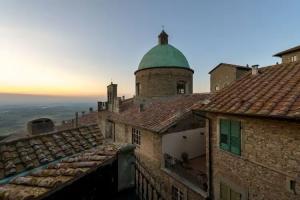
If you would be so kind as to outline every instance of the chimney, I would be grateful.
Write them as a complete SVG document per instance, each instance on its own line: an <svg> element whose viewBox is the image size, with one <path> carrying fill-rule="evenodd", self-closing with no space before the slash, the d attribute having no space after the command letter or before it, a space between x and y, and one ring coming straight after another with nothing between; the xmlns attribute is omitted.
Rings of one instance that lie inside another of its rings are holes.
<svg viewBox="0 0 300 200"><path fill-rule="evenodd" d="M120 106L122 103L121 97L116 97L114 101L115 103L113 108L113 112L115 112L119 113L120 109Z"/></svg>
<svg viewBox="0 0 300 200"><path fill-rule="evenodd" d="M76 112L75 115L75 128L79 127L78 126L78 112Z"/></svg>
<svg viewBox="0 0 300 200"><path fill-rule="evenodd" d="M122 96L122 101L126 100L125 99L125 96Z"/></svg>
<svg viewBox="0 0 300 200"><path fill-rule="evenodd" d="M91 113L93 112L93 108L91 106L89 109L90 114Z"/></svg>
<svg viewBox="0 0 300 200"><path fill-rule="evenodd" d="M258 69L259 65L252 65L252 75L256 75L260 73L259 72Z"/></svg>

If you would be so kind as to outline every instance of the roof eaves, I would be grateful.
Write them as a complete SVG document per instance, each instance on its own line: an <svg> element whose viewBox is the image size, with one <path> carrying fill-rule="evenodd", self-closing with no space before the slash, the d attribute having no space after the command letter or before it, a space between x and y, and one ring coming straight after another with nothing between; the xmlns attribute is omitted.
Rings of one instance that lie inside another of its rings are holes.
<svg viewBox="0 0 300 200"><path fill-rule="evenodd" d="M224 112L218 111L203 110L199 109L194 109L193 112L200 113L198 112L205 113L214 113L219 114L232 115L244 117L260 118L269 119L292 121L300 121L300 116L298 117L283 116L279 115L269 115L257 114L239 113Z"/></svg>
<svg viewBox="0 0 300 200"><path fill-rule="evenodd" d="M282 57L283 55L297 51L299 51L300 49L300 45L297 46L286 50L280 52L273 55L273 57Z"/></svg>
<svg viewBox="0 0 300 200"><path fill-rule="evenodd" d="M248 67L239 65L226 63L219 63L218 65L213 68L213 69L208 72L208 74L210 74L215 70L221 65L225 65L229 67L242 68L246 70L247 69L251 69Z"/></svg>

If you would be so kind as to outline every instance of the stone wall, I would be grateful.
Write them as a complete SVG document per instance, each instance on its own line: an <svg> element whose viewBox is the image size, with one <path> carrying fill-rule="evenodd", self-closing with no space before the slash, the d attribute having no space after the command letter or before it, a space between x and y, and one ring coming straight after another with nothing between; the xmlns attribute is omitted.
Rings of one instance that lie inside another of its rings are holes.
<svg viewBox="0 0 300 200"><path fill-rule="evenodd" d="M211 141L212 143L212 159L213 181L213 191L215 199L219 199L220 195L220 181L224 182L237 192L241 193L244 199L258 200L262 199L267 200L285 200L300 199L300 183L299 179L300 171L300 124L295 122L287 122L264 119L244 118L240 118L229 116L225 116L213 114L208 114L211 119L212 135ZM242 125L241 134L241 156L232 154L219 148L219 119L223 117L240 120ZM296 181L296 194L288 188L291 180Z"/></svg>
<svg viewBox="0 0 300 200"><path fill-rule="evenodd" d="M171 199L171 193L173 185L180 189L184 194L185 200L200 200L205 199L200 194L196 192L188 186L182 183L180 179L176 179L175 176L171 176L170 174L165 172L162 165L163 161L162 148L162 136L156 133L147 130L139 129L141 132L141 145L136 148L136 154L142 164L149 173L151 177L148 178L151 180L156 180L153 182L158 183L156 187L162 194L167 200ZM115 123L116 131L116 142L131 142L131 132L132 126Z"/></svg>
<svg viewBox="0 0 300 200"><path fill-rule="evenodd" d="M221 64L221 65L210 73L210 90L211 92L215 92L224 88L225 87L234 81L239 79L245 75L251 69L239 68L233 67L226 64ZM218 90L217 89L218 86Z"/></svg>
<svg viewBox="0 0 300 200"><path fill-rule="evenodd" d="M140 93L139 98L160 97L177 95L177 83L180 81L184 81L186 84L186 94L193 94L193 73L190 69L176 68L151 68L149 69L141 70L136 72L136 83L140 83Z"/></svg>
<svg viewBox="0 0 300 200"><path fill-rule="evenodd" d="M212 92L216 92L218 86L218 90L220 90L231 83L232 81L236 80L236 73L235 68L230 66L229 66L224 65L220 66L210 73L210 91Z"/></svg>
<svg viewBox="0 0 300 200"><path fill-rule="evenodd" d="M291 58L292 56L296 56L297 57L297 61L300 61L300 51L296 52L289 53L287 54L282 56L282 63L287 63L291 62Z"/></svg>

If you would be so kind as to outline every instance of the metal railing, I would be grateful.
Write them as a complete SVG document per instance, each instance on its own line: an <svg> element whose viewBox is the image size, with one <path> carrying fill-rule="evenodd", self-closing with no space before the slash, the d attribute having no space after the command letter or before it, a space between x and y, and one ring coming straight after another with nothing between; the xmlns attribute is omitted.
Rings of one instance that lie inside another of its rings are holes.
<svg viewBox="0 0 300 200"><path fill-rule="evenodd" d="M206 173L202 172L198 172L198 174L192 173L191 172L192 169L187 165L185 166L184 162L177 159L173 157L168 154L165 154L164 157L164 167L173 173L174 173L180 177L191 183L196 186L205 191L207 191L207 177Z"/></svg>

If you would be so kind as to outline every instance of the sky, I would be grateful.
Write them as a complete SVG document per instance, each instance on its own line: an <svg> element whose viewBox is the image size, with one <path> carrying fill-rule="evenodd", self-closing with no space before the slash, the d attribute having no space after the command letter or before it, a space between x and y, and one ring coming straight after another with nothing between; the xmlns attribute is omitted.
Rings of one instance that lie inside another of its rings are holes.
<svg viewBox="0 0 300 200"><path fill-rule="evenodd" d="M271 56L275 53L300 44L300 1L294 0L166 0L89 0L85 1L79 0L0 0L0 93L10 93L75 97L84 98L88 97L95 98L106 96L106 86L112 81L118 84L118 90L119 96L131 97L134 93L134 73L143 55L150 49L157 44L157 35L162 31L162 25L169 36L169 43L179 49L185 55L194 71L194 92L209 92L209 77L208 72L215 66L221 62L243 65L251 65L258 64L262 66L274 64L280 60Z"/></svg>

